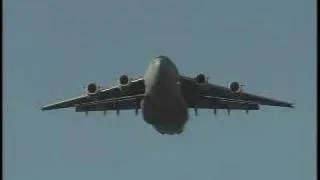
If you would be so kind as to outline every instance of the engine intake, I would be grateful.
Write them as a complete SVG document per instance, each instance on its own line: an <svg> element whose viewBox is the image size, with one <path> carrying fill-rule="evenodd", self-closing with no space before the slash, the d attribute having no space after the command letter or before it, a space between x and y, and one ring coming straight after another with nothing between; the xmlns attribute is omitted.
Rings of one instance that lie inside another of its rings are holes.
<svg viewBox="0 0 320 180"><path fill-rule="evenodd" d="M129 77L126 75L122 75L119 80L121 86L122 85L128 85L129 83Z"/></svg>
<svg viewBox="0 0 320 180"><path fill-rule="evenodd" d="M89 83L91 84L88 84L87 89L88 94L96 94L99 90L99 86L98 88L97 84L93 83Z"/></svg>
<svg viewBox="0 0 320 180"><path fill-rule="evenodd" d="M232 82L229 86L230 90L233 92L234 92L238 93L242 91L242 85L241 85L237 82Z"/></svg>
<svg viewBox="0 0 320 180"><path fill-rule="evenodd" d="M195 79L198 84L202 84L207 83L207 80L204 74L200 73L202 74L198 74Z"/></svg>

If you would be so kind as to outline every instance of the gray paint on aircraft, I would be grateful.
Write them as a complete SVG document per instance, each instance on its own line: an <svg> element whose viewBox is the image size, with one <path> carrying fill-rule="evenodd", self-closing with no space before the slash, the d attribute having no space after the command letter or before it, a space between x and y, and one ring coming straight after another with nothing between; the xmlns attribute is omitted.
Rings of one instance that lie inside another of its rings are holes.
<svg viewBox="0 0 320 180"><path fill-rule="evenodd" d="M152 61L149 66L144 76L145 88L145 96L141 102L142 112L144 119L147 123L152 124L157 131L164 134L170 134L181 133L183 130L183 128L188 119L188 109L183 97L180 91L180 88L178 83L179 79L179 73L177 68L173 62L168 58L164 56L159 56Z"/></svg>

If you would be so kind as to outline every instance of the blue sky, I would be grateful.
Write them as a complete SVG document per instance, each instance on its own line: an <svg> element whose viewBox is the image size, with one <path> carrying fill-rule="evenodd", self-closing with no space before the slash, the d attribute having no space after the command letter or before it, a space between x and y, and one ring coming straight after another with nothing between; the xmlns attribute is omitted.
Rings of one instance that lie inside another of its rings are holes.
<svg viewBox="0 0 320 180"><path fill-rule="evenodd" d="M61 0L11 0L4 3L4 176L6 180L106 179L110 180L127 179L179 179L268 180L273 179L308 180L315 179L316 165L316 136L316 0L264 0L224 1L220 0L182 1L111 0L107 1ZM199 111L199 116L195 117L192 111L185 133L179 136L162 136L143 121L141 116L134 117L134 111L123 111L118 118L115 112L109 112L104 118L103 113L89 113L88 117L81 113L75 113L72 109L44 112L39 109L40 105L84 94L83 86L91 81L107 85L114 84L118 77L124 73L134 77L143 74L152 57L160 54L167 55L176 63L181 73L192 76L201 72L209 76L212 83L226 85L231 81L239 81L245 84L246 91L296 103L297 109L264 107L258 112L251 112L248 116L244 112L232 111L229 117L225 111L219 111L218 116L214 116L212 111Z"/></svg>

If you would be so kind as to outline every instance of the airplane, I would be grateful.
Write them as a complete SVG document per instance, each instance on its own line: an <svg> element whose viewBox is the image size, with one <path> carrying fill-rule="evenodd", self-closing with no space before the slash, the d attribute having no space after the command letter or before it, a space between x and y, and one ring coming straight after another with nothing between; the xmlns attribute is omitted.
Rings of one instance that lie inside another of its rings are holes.
<svg viewBox="0 0 320 180"><path fill-rule="evenodd" d="M115 110L119 116L120 110L135 110L136 116L141 109L144 121L153 126L155 130L162 134L166 134L170 135L179 134L183 132L185 125L189 118L189 108L194 109L195 115L198 116L198 109L213 109L214 114L217 114L217 109L225 109L229 115L231 110L243 110L247 113L251 110L260 110L259 105L263 105L294 108L294 104L244 92L243 87L239 82L231 82L228 87L213 84L208 82L208 78L202 72L194 77L185 76L180 74L176 66L169 57L161 55L153 58L144 75L135 79L127 77L129 75L121 75L117 84L108 88L103 88L95 83L91 83L86 86L86 93L81 96L40 107L43 110L48 110L74 107L76 112L85 112L87 116L89 111L103 111L105 116L107 110Z"/></svg>

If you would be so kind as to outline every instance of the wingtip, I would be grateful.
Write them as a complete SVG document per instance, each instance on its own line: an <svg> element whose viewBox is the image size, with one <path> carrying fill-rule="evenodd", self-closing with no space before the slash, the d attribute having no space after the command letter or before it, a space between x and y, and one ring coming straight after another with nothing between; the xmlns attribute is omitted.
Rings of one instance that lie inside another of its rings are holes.
<svg viewBox="0 0 320 180"><path fill-rule="evenodd" d="M43 106L43 104L40 108L41 112L42 111L48 110L48 106Z"/></svg>
<svg viewBox="0 0 320 180"><path fill-rule="evenodd" d="M291 108L296 108L296 104L294 103L293 103L288 106Z"/></svg>
<svg viewBox="0 0 320 180"><path fill-rule="evenodd" d="M46 107L42 104L40 104L40 110L42 111L46 110L43 108Z"/></svg>

